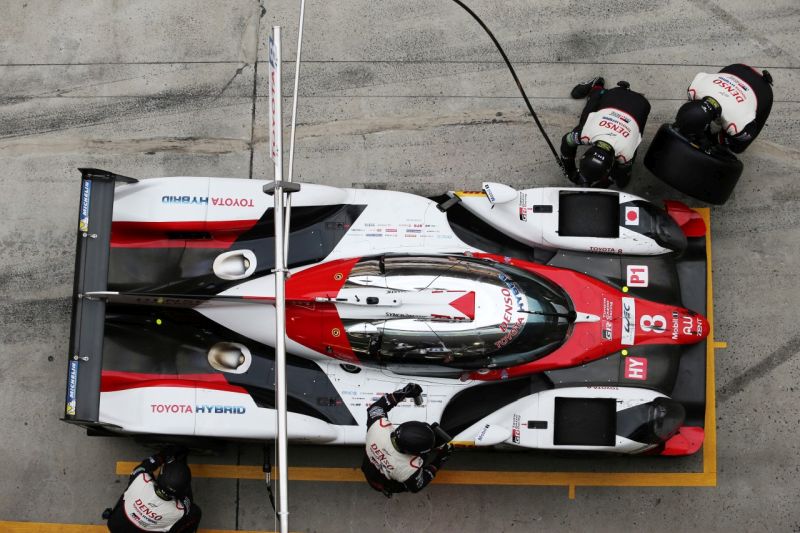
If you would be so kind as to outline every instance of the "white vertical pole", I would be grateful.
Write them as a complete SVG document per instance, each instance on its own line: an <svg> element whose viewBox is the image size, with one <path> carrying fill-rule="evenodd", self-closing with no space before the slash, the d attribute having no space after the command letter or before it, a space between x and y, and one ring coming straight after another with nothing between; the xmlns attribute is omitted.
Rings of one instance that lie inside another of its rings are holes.
<svg viewBox="0 0 800 533"><path fill-rule="evenodd" d="M293 182L294 153L298 95L299 79L302 45L304 24L304 12L305 0L301 0L300 7L298 36L297 43L295 71L292 106L292 110L290 132L290 141L287 182ZM291 213L291 195L288 195L286 203L285 251L285 256L288 257L289 240Z"/></svg>
<svg viewBox="0 0 800 533"><path fill-rule="evenodd" d="M275 260L276 328L275 363L275 385L277 416L278 482L278 511L281 533L288 533L288 480L287 411L285 331L285 282L286 266L284 252L284 195L282 185L283 169L282 164L281 78L280 27L275 25L270 42L270 105L271 157L274 163L275 186L274 191Z"/></svg>

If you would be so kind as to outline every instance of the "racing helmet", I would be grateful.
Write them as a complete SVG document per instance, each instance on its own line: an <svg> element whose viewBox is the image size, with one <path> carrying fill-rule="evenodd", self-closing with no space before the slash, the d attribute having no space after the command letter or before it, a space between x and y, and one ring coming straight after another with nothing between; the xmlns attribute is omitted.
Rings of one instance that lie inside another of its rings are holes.
<svg viewBox="0 0 800 533"><path fill-rule="evenodd" d="M596 141L582 156L579 163L579 174L590 184L606 181L614 162L615 154L613 147L608 143L604 141Z"/></svg>
<svg viewBox="0 0 800 533"><path fill-rule="evenodd" d="M391 438L392 443L397 450L402 453L417 455L426 453L432 449L435 444L435 435L433 430L429 424L418 421L411 421L400 424L392 433Z"/></svg>
<svg viewBox="0 0 800 533"><path fill-rule="evenodd" d="M168 500L175 498L181 498L188 492L191 481L191 471L184 461L180 461L167 462L163 465L155 483L155 492L161 499Z"/></svg>
<svg viewBox="0 0 800 533"><path fill-rule="evenodd" d="M675 125L681 133L688 136L701 134L715 119L719 118L721 111L721 106L714 98L707 96L699 100L695 100L685 103L679 110L676 117Z"/></svg>

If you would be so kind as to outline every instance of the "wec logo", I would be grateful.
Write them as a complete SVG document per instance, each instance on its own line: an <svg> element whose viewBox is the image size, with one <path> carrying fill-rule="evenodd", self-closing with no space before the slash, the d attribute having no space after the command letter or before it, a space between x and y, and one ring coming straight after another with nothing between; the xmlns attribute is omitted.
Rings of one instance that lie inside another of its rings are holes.
<svg viewBox="0 0 800 533"><path fill-rule="evenodd" d="M622 299L622 309L623 313L622 320L622 328L621 343L624 345L633 345L635 337L635 322L636 320L635 299L626 297Z"/></svg>

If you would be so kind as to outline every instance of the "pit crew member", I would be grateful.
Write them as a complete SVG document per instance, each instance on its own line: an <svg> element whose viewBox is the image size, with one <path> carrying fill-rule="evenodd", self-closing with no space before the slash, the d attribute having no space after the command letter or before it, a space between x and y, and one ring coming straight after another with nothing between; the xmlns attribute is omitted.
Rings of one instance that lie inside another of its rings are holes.
<svg viewBox="0 0 800 533"><path fill-rule="evenodd" d="M399 390L385 395L368 407L368 416L365 455L361 467L368 483L376 490L388 497L395 493L406 492L417 493L432 481L452 451L452 445L448 443L436 447L436 436L433 427L427 423L416 421L409 421L396 426L391 423L387 413L400 402L407 398L413 398L417 404L421 401L422 388L417 384L412 383Z"/></svg>
<svg viewBox="0 0 800 533"><path fill-rule="evenodd" d="M742 153L758 135L763 127L772 108L772 76L765 70L759 72L744 64L734 64L723 68L718 74L698 73L688 88L689 101L680 108L676 117L675 128L692 141L702 144L705 138L726 146L735 153Z"/></svg>
<svg viewBox="0 0 800 533"><path fill-rule="evenodd" d="M633 163L650 110L650 103L643 95L630 89L630 85L624 81L618 82L617 87L607 90L602 77L597 77L573 87L571 94L574 99L588 98L578 124L574 129L563 136L560 149L562 163L570 181L580 186L605 188L613 184L623 189L630 182ZM577 167L575 161L578 145L590 146L582 156Z"/></svg>
<svg viewBox="0 0 800 533"><path fill-rule="evenodd" d="M127 488L113 509L106 509L103 514L111 533L137 533L143 531L154 531L180 533L191 533L197 530L201 516L201 509L192 502L191 473L186 463L186 451L183 447L165 450L143 460L130 474ZM157 477L155 472L160 468Z"/></svg>

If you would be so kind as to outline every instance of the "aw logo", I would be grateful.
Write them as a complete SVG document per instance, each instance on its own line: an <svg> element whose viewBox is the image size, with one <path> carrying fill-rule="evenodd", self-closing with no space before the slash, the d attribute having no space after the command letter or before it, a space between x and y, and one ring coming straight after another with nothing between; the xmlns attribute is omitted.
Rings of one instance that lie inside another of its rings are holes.
<svg viewBox="0 0 800 533"><path fill-rule="evenodd" d="M646 358L642 357L634 357L630 356L625 358L625 362L624 377L627 379L643 381L647 379L647 370L648 362Z"/></svg>

